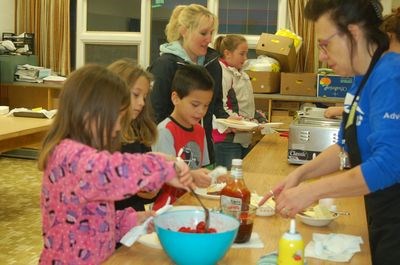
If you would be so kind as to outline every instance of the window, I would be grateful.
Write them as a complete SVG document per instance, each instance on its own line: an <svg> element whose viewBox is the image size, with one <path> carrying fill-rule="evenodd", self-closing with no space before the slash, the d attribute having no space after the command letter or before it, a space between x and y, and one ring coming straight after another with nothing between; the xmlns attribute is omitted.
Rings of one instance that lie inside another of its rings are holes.
<svg viewBox="0 0 400 265"><path fill-rule="evenodd" d="M85 63L96 63L101 64L106 66L114 61L119 58L124 58L128 57L137 60L138 47L133 45L115 45L93 44L85 44Z"/></svg>
<svg viewBox="0 0 400 265"><path fill-rule="evenodd" d="M278 0L270 0L256 1L248 0L244 1L236 0L220 0L218 13L219 21L219 25L218 34L224 34L231 33L247 35L259 35L264 32L271 33L275 33L277 29L277 22Z"/></svg>
<svg viewBox="0 0 400 265"><path fill-rule="evenodd" d="M108 63L122 57L129 57L137 60L143 67L147 67L153 60L159 56L159 46L166 41L164 31L175 5L196 3L207 7L219 17L220 23L217 34L235 33L245 35L248 41L252 55L260 33L265 32L273 33L277 29L286 26L286 12L287 0L200 0L196 1L178 0L77 0L76 39L76 66L78 67L88 62Z"/></svg>
<svg viewBox="0 0 400 265"><path fill-rule="evenodd" d="M87 31L106 31L129 32L140 32L141 6L141 0L115 0L111 1L107 0L87 0Z"/></svg>

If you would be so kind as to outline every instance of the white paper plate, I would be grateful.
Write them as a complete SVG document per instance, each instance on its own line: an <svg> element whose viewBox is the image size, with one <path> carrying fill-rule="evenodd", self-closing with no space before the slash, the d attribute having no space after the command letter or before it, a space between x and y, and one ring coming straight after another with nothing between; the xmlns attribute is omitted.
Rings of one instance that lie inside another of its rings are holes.
<svg viewBox="0 0 400 265"><path fill-rule="evenodd" d="M217 195L207 194L207 188L197 188L193 191L198 195L200 195L200 196L205 198L218 200L220 199L220 195Z"/></svg>
<svg viewBox="0 0 400 265"><path fill-rule="evenodd" d="M281 122L271 122L269 123L263 123L258 125L263 128L266 127L278 127L284 124Z"/></svg>
<svg viewBox="0 0 400 265"><path fill-rule="evenodd" d="M157 235L156 232L151 232L153 233L146 234L140 237L137 241L138 242L144 245L149 247L158 249L162 249L162 247ZM185 206L174 206L168 211L188 210L203 210L203 208L199 206L183 205Z"/></svg>
<svg viewBox="0 0 400 265"><path fill-rule="evenodd" d="M223 119L216 119L217 122L228 127L237 129L242 130L252 130L258 127L259 125L258 123L242 120Z"/></svg>

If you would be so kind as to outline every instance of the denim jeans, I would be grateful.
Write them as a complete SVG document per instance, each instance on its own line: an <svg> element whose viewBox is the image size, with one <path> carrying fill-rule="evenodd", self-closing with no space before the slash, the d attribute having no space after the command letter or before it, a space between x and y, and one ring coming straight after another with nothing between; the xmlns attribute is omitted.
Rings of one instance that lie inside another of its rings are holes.
<svg viewBox="0 0 400 265"><path fill-rule="evenodd" d="M216 166L225 166L229 171L232 163L232 159L243 159L247 154L250 150L250 147L246 148L244 148L241 144L235 143L222 142L218 143L214 143L215 163Z"/></svg>

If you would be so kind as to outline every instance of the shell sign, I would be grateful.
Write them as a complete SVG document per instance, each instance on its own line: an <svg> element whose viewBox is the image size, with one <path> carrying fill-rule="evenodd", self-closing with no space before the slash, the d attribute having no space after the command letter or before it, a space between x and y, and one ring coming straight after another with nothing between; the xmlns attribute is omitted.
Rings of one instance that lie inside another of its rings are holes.
<svg viewBox="0 0 400 265"><path fill-rule="evenodd" d="M328 77L322 77L319 82L320 85L325 86L329 86L331 83L331 79Z"/></svg>
<svg viewBox="0 0 400 265"><path fill-rule="evenodd" d="M353 77L344 77L336 75L328 75L318 74L317 79L318 88L317 89L317 93L318 97L345 97L346 94L348 90L352 85L353 81Z"/></svg>

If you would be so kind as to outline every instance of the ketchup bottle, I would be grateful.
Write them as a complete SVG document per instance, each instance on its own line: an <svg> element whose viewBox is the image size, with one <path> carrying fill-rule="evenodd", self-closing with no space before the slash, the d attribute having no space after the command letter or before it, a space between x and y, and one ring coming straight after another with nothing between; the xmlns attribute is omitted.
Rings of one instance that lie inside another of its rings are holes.
<svg viewBox="0 0 400 265"><path fill-rule="evenodd" d="M238 234L235 240L236 243L242 243L246 242L250 239L253 225L253 221L249 215L250 205L250 198L251 194L245 183L243 178L242 165L242 159L232 159L232 165L230 175L230 179L225 187L221 190L220 203L221 209L223 213L231 215L237 218L240 222Z"/></svg>

